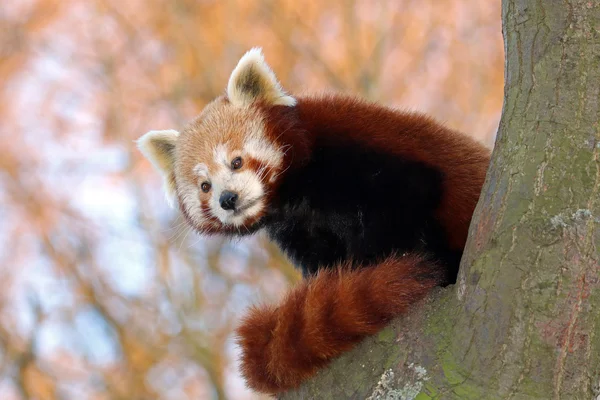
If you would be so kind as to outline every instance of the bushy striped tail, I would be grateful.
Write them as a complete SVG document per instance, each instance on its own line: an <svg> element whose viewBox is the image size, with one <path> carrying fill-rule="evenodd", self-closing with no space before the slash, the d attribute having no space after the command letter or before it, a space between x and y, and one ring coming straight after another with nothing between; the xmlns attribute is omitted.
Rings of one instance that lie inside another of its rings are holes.
<svg viewBox="0 0 600 400"><path fill-rule="evenodd" d="M316 276L304 281L293 288L279 306L256 306L251 308L237 330L238 342L242 349L241 370L249 387L260 392L275 394L298 386L335 358L350 349L366 337L376 333L388 324L390 320L406 311L409 306L422 298L434 287L443 282L444 272L439 266L418 255L406 255L401 257L391 257L376 265L364 268L354 269L343 267L321 270Z"/></svg>

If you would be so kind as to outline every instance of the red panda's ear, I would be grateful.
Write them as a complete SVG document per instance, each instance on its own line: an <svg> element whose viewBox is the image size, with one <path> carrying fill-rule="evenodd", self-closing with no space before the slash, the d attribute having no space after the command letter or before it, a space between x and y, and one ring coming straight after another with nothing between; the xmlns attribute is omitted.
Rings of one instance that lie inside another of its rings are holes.
<svg viewBox="0 0 600 400"><path fill-rule="evenodd" d="M258 100L262 100L268 104L275 105L293 106L297 103L295 98L285 93L272 70L265 61L262 52L261 48L253 48L246 53L240 60L230 77L227 88L227 95L231 103L237 106L247 106Z"/></svg>
<svg viewBox="0 0 600 400"><path fill-rule="evenodd" d="M163 130L161 131L150 131L137 140L138 147L143 154L153 165L158 172L160 172L164 179L166 196L170 206L174 206L176 195L176 191L174 174L175 156L175 147L176 141L180 132L173 130Z"/></svg>

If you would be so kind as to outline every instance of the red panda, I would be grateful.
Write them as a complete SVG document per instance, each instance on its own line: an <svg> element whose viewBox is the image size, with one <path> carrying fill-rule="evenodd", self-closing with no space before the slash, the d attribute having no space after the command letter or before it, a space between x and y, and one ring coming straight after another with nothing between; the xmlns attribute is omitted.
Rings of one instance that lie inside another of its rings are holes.
<svg viewBox="0 0 600 400"><path fill-rule="evenodd" d="M236 331L241 349L241 370L249 387L272 395L296 387L319 369L369 335L374 334L436 286L454 283L472 215L483 184L490 156L489 150L473 139L445 127L425 115L403 112L352 97L336 95L293 96L285 92L258 48L246 52L232 72L225 94L207 105L200 115L181 131L150 131L138 140L139 148L164 176L167 198L176 203L189 224L201 234L247 235L264 229L307 278L292 290L279 305L252 307Z"/></svg>

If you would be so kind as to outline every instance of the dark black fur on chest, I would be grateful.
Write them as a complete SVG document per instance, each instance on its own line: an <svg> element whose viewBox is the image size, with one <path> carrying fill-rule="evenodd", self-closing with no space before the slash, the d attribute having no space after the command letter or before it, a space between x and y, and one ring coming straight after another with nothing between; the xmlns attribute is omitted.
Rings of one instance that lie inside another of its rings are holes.
<svg viewBox="0 0 600 400"><path fill-rule="evenodd" d="M442 173L424 164L351 146L343 147L320 146L313 153L310 161L303 167L288 173L279 189L265 223L270 236L303 272L305 276L315 273L318 268L331 267L340 262L350 261L356 266L377 262L393 253L412 251L428 253L449 269L449 283L455 279L461 253L447 249L444 233L433 215L442 197Z"/></svg>

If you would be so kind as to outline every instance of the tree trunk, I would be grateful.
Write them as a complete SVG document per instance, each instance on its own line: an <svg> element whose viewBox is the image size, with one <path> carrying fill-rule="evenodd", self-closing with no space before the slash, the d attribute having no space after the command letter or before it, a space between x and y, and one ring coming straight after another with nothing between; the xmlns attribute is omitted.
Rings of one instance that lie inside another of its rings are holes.
<svg viewBox="0 0 600 400"><path fill-rule="evenodd" d="M282 397L289 399L340 399L344 398L395 399L431 398L488 399L600 399L600 11L600 0L533 1L529 0L504 0L502 7L503 29L506 52L505 96L504 109L490 169L471 227L471 233L456 286L438 290L409 314L399 319L381 333L367 340L298 390Z"/></svg>

